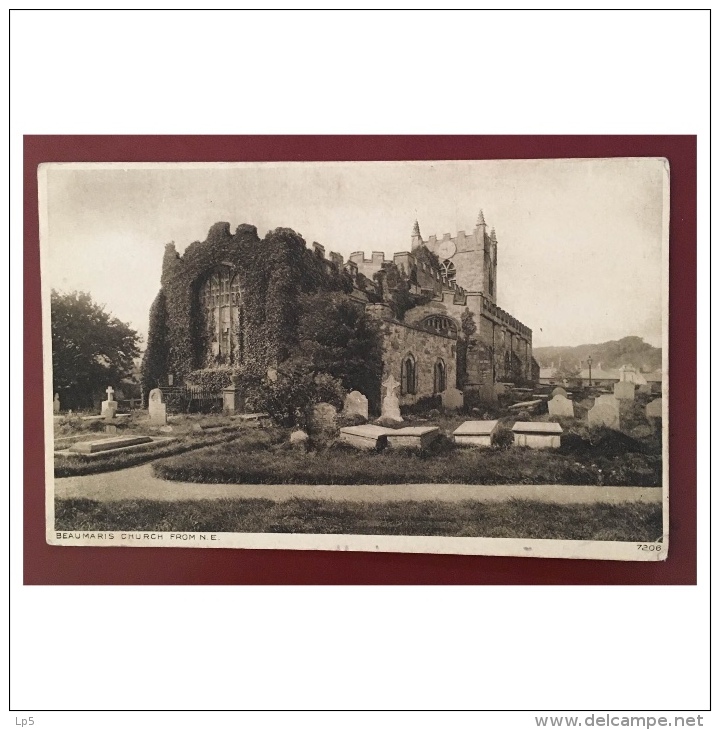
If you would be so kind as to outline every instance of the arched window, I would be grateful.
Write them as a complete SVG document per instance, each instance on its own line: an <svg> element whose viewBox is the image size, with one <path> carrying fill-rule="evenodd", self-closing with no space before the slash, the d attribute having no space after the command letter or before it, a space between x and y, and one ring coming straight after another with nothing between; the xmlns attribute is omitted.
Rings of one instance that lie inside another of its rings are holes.
<svg viewBox="0 0 720 730"><path fill-rule="evenodd" d="M444 392L447 386L446 379L446 365L442 359L438 359L434 366L434 394L438 394Z"/></svg>
<svg viewBox="0 0 720 730"><path fill-rule="evenodd" d="M441 265L441 274L446 278L449 283L452 283L456 281L456 268L454 264L449 260L444 260Z"/></svg>
<svg viewBox="0 0 720 730"><path fill-rule="evenodd" d="M412 354L408 354L403 360L401 366L401 390L400 388L401 395L410 394L415 394L416 390L416 364L414 356Z"/></svg>
<svg viewBox="0 0 720 730"><path fill-rule="evenodd" d="M243 344L242 339L242 296L238 278L229 266L221 265L210 271L199 288L199 303L205 331L207 347L204 359L207 364L231 364L240 362Z"/></svg>
<svg viewBox="0 0 720 730"><path fill-rule="evenodd" d="M441 315L433 315L428 317L427 317L420 322L420 326L424 329L432 332L436 332L443 335L454 338L457 338L457 326L451 318Z"/></svg>

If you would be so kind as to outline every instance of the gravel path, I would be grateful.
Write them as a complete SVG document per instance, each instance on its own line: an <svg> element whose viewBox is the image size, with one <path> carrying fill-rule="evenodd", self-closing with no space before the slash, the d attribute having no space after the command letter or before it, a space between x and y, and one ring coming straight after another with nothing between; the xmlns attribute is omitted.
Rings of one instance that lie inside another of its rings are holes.
<svg viewBox="0 0 720 730"><path fill-rule="evenodd" d="M501 501L513 498L522 498L554 503L635 502L662 503L662 489L654 487L610 487L559 485L475 485L453 484L348 485L251 485L203 484L167 481L153 476L151 463L140 466L109 473L55 479L55 498L86 498L101 501L114 501L128 499L145 499L166 501L233 498L263 498L280 501L296 498L379 502L411 500L416 501L437 500L454 502L466 500L489 501Z"/></svg>

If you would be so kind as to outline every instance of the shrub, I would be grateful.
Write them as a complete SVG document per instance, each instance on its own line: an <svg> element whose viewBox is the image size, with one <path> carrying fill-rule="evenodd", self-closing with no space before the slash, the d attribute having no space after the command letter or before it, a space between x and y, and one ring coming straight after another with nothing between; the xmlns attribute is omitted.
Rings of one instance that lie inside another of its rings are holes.
<svg viewBox="0 0 720 730"><path fill-rule="evenodd" d="M425 396L420 398L413 404L401 406L401 415L406 416L418 415L425 416L430 416L434 410L437 415L442 407L442 400L440 395Z"/></svg>
<svg viewBox="0 0 720 730"><path fill-rule="evenodd" d="M327 402L339 409L343 406L345 393L340 381L325 373L317 374L305 367L297 365L289 369L279 370L277 379L273 381L268 379L261 384L253 398L253 405L261 411L267 412L276 424L286 427L298 426L302 428L306 427L309 412L313 405L322 402Z"/></svg>

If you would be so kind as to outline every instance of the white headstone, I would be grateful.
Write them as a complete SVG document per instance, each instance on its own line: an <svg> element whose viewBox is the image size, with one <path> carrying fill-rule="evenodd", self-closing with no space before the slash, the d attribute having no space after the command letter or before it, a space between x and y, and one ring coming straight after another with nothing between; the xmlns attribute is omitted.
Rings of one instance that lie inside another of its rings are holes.
<svg viewBox="0 0 720 730"><path fill-rule="evenodd" d="M53 410L54 414L59 414L60 410L60 401L59 394L55 393L53 404Z"/></svg>
<svg viewBox="0 0 720 730"><path fill-rule="evenodd" d="M564 387L558 386L553 389L551 393L551 397L555 397L557 394L564 396L562 397L567 397L567 391L563 388Z"/></svg>
<svg viewBox="0 0 720 730"><path fill-rule="evenodd" d="M605 394L597 397L593 406L588 412L588 424L592 426L604 426L615 429L620 429L620 416L618 399L612 394Z"/></svg>
<svg viewBox="0 0 720 730"><path fill-rule="evenodd" d="M382 400L381 413L381 418L392 419L398 421L403 421L400 411L399 404L399 399L395 391L400 384L392 374L384 381L383 386L386 390L385 394Z"/></svg>
<svg viewBox="0 0 720 730"><path fill-rule="evenodd" d="M368 420L368 400L360 391L351 391L346 397L344 402L343 415L347 416L358 415Z"/></svg>
<svg viewBox="0 0 720 730"><path fill-rule="evenodd" d="M442 407L448 410L461 410L464 404L464 395L462 391L456 388L450 387L441 393Z"/></svg>
<svg viewBox="0 0 720 730"><path fill-rule="evenodd" d="M166 405L163 401L162 391L158 388L157 388L150 391L148 399L148 412L151 425L161 426L165 426L167 423Z"/></svg>
<svg viewBox="0 0 720 730"><path fill-rule="evenodd" d="M625 380L614 384L614 398L621 400L635 400L635 383L629 380Z"/></svg>
<svg viewBox="0 0 720 730"><path fill-rule="evenodd" d="M646 405L645 413L648 420L655 419L662 419L662 398L657 398Z"/></svg>
<svg viewBox="0 0 720 730"><path fill-rule="evenodd" d="M111 385L106 390L107 396L107 400L101 402L101 415L106 418L110 419L114 418L117 411L117 402L113 398L114 391Z"/></svg>
<svg viewBox="0 0 720 730"><path fill-rule="evenodd" d="M561 393L557 393L553 398L548 401L548 411L550 416L561 417L574 417L574 413L573 402L567 398Z"/></svg>

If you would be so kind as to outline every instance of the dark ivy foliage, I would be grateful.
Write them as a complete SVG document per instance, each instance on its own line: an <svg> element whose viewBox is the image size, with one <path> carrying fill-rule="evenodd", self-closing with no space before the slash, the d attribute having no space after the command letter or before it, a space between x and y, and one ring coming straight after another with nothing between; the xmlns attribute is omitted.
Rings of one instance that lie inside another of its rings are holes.
<svg viewBox="0 0 720 730"><path fill-rule="evenodd" d="M150 312L148 343L141 363L141 378L146 393L162 384L168 370L167 358L168 352L167 307L165 293L161 290L156 297L151 307Z"/></svg>
<svg viewBox="0 0 720 730"><path fill-rule="evenodd" d="M238 375L243 382L257 384L264 379L268 369L298 355L300 340L301 298L319 292L350 293L353 287L351 278L308 249L303 238L290 228L277 228L260 239L254 226L241 224L232 235L229 223L217 223L211 228L205 241L192 243L181 258L171 245L167 246L163 266L162 292L153 307L143 377L146 388L156 387L157 373L172 373L179 380L207 387L226 386L232 374ZM239 277L243 295L244 347L240 360L211 370L212 376L199 375L205 366L203 354L207 349L198 308L198 291L208 271L219 265L228 265ZM344 382L355 382L349 373L357 368L353 363L346 374L340 375ZM165 302L165 318L160 322L163 297Z"/></svg>

